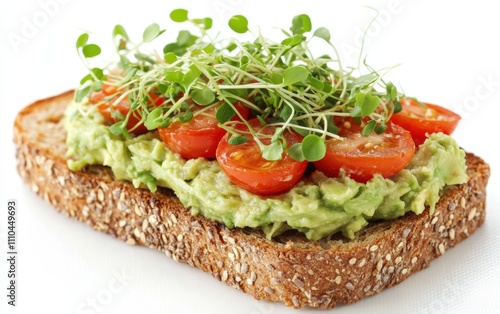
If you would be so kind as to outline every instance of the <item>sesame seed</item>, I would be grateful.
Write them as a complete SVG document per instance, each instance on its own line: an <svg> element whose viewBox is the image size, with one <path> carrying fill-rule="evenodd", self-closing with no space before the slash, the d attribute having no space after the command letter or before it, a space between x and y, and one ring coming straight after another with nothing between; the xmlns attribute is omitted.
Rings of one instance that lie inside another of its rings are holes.
<svg viewBox="0 0 500 314"><path fill-rule="evenodd" d="M347 289L351 291L354 290L354 285L352 283L348 282L349 283L345 283L347 284L345 285Z"/></svg>
<svg viewBox="0 0 500 314"><path fill-rule="evenodd" d="M225 281L228 279L228 274L227 270L224 270L222 274L222 281L226 282Z"/></svg>
<svg viewBox="0 0 500 314"><path fill-rule="evenodd" d="M470 221L474 219L477 209L476 207L473 207L471 211L469 212L468 217L468 221Z"/></svg>
<svg viewBox="0 0 500 314"><path fill-rule="evenodd" d="M334 280L334 281L337 285L341 283L342 277L341 276L337 276Z"/></svg>
<svg viewBox="0 0 500 314"><path fill-rule="evenodd" d="M402 258L403 257L400 256L396 257L395 261L396 265L400 263L402 259Z"/></svg>
<svg viewBox="0 0 500 314"><path fill-rule="evenodd" d="M240 255L238 249L237 251L236 247L233 247L233 249L234 255L236 259L239 259Z"/></svg>
<svg viewBox="0 0 500 314"><path fill-rule="evenodd" d="M237 276L235 277L235 281L239 283L239 281L240 283L242 279L240 278L242 277Z"/></svg>
<svg viewBox="0 0 500 314"><path fill-rule="evenodd" d="M465 208L466 204L466 201L464 197L461 197L460 202L461 207L464 208Z"/></svg>
<svg viewBox="0 0 500 314"><path fill-rule="evenodd" d="M451 240L454 240L455 238L455 229L450 229L449 232L449 236Z"/></svg>
<svg viewBox="0 0 500 314"><path fill-rule="evenodd" d="M250 277L250 279L253 283L255 281L257 276L256 276L255 272L252 271Z"/></svg>
<svg viewBox="0 0 500 314"><path fill-rule="evenodd" d="M391 259L391 254L388 253L385 258L386 258L387 261L390 261Z"/></svg>
<svg viewBox="0 0 500 314"><path fill-rule="evenodd" d="M251 285L249 286L253 285L253 282L249 277L246 281L248 285Z"/></svg>
<svg viewBox="0 0 500 314"><path fill-rule="evenodd" d="M453 211L456 207L456 203L452 202L448 204L448 209L449 211Z"/></svg>
<svg viewBox="0 0 500 314"><path fill-rule="evenodd" d="M177 220L176 216L173 214L171 214L171 219L173 223L173 224L177 224L178 221Z"/></svg>
<svg viewBox="0 0 500 314"><path fill-rule="evenodd" d="M383 259L379 260L376 266L376 268L379 272L380 271L383 265L383 260L381 260Z"/></svg>
<svg viewBox="0 0 500 314"><path fill-rule="evenodd" d="M377 250L378 249L378 245L373 245L370 247L370 251L373 252Z"/></svg>
<svg viewBox="0 0 500 314"><path fill-rule="evenodd" d="M103 190L99 189L98 188L97 197L100 202L103 202L104 200L104 194Z"/></svg>
<svg viewBox="0 0 500 314"><path fill-rule="evenodd" d="M101 182L99 184L103 190L105 192L109 191L109 187L105 184L107 183Z"/></svg>
<svg viewBox="0 0 500 314"><path fill-rule="evenodd" d="M118 206L117 206L120 211L127 211L125 210L129 209L127 205L126 204L122 202L118 202Z"/></svg>
<svg viewBox="0 0 500 314"><path fill-rule="evenodd" d="M140 238L141 232L138 228L135 228L133 232L133 233L136 238Z"/></svg>
<svg viewBox="0 0 500 314"><path fill-rule="evenodd" d="M274 293L274 289L273 289L269 287L265 287L264 290L267 294L272 294Z"/></svg>
<svg viewBox="0 0 500 314"><path fill-rule="evenodd" d="M393 266L389 266L387 270L388 270L389 273L393 273L394 271L394 267Z"/></svg>
<svg viewBox="0 0 500 314"><path fill-rule="evenodd" d="M177 237L177 241L181 242L182 240L183 242L183 234L179 234Z"/></svg>
<svg viewBox="0 0 500 314"><path fill-rule="evenodd" d="M119 223L119 227L124 227L126 224L126 220L124 219L122 220L120 220Z"/></svg>
<svg viewBox="0 0 500 314"><path fill-rule="evenodd" d="M235 239L231 237L228 237L227 240L230 244L235 245Z"/></svg>
<svg viewBox="0 0 500 314"><path fill-rule="evenodd" d="M112 193L113 197L118 200L120 198L121 194L121 190L118 188L117 188L113 190Z"/></svg>
<svg viewBox="0 0 500 314"><path fill-rule="evenodd" d="M65 185L65 178L63 176L59 176L57 179L60 185L63 186Z"/></svg>
<svg viewBox="0 0 500 314"><path fill-rule="evenodd" d="M82 214L84 217L88 217L89 215L89 211L90 211L89 207L85 205L85 206L82 207Z"/></svg>
<svg viewBox="0 0 500 314"><path fill-rule="evenodd" d="M228 253L228 256L230 260L234 262L235 258L234 253L230 253L232 252Z"/></svg>
<svg viewBox="0 0 500 314"><path fill-rule="evenodd" d="M402 235L404 236L402 237L407 237L411 230L409 228L405 228L407 229L404 229Z"/></svg>
<svg viewBox="0 0 500 314"><path fill-rule="evenodd" d="M359 262L358 267L363 267L365 265L366 261L366 259L364 258Z"/></svg>
<svg viewBox="0 0 500 314"><path fill-rule="evenodd" d="M146 231L149 225L148 220L146 219L144 219L142 223L142 230L145 231Z"/></svg>
<svg viewBox="0 0 500 314"><path fill-rule="evenodd" d="M148 220L151 225L156 226L158 223L158 221L155 215L150 215L152 216L149 216Z"/></svg>
<svg viewBox="0 0 500 314"><path fill-rule="evenodd" d="M442 256L445 252L445 248L443 243L440 243L438 247L440 253Z"/></svg>
<svg viewBox="0 0 500 314"><path fill-rule="evenodd" d="M293 279L294 280L292 280L297 287L302 288L304 287L304 282L299 279L296 277L295 276L298 276L296 275L295 275Z"/></svg>
<svg viewBox="0 0 500 314"><path fill-rule="evenodd" d="M292 301L295 307L298 307L299 305L298 299L297 295L294 295L292 299Z"/></svg>
<svg viewBox="0 0 500 314"><path fill-rule="evenodd" d="M138 205L136 204L135 203L134 210L135 212L138 217L142 216L141 210L140 209Z"/></svg>
<svg viewBox="0 0 500 314"><path fill-rule="evenodd" d="M434 217L431 222L432 225L436 224L438 220L438 217Z"/></svg>
<svg viewBox="0 0 500 314"><path fill-rule="evenodd" d="M416 256L412 258L411 263L414 264L417 262L418 258Z"/></svg>
<svg viewBox="0 0 500 314"><path fill-rule="evenodd" d="M401 272L401 274L405 275L406 273L407 275L408 269L404 268Z"/></svg>
<svg viewBox="0 0 500 314"><path fill-rule="evenodd" d="M223 266L223 262L222 261L218 261L216 265L220 268L224 267Z"/></svg>
<svg viewBox="0 0 500 314"><path fill-rule="evenodd" d="M128 237L126 241L127 244L131 245L135 245L136 243L135 239L131 237Z"/></svg>
<svg viewBox="0 0 500 314"><path fill-rule="evenodd" d="M271 278L271 282L276 285L279 284L280 284L281 281L277 278L273 278L275 277Z"/></svg>
<svg viewBox="0 0 500 314"><path fill-rule="evenodd" d="M247 273L248 269L248 265L245 263L244 262L241 266L240 270L242 274L243 274Z"/></svg>
<svg viewBox="0 0 500 314"><path fill-rule="evenodd" d="M89 205L93 204L92 203L95 199L95 193L91 193L86 199L86 203Z"/></svg>
<svg viewBox="0 0 500 314"><path fill-rule="evenodd" d="M350 265L354 265L356 262L358 260L354 257L350 259L349 262Z"/></svg>

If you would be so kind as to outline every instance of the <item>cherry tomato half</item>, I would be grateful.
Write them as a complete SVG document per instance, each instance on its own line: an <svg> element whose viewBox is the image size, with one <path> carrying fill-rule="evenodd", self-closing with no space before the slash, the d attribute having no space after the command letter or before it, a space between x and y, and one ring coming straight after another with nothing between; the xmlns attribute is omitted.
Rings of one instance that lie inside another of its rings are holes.
<svg viewBox="0 0 500 314"><path fill-rule="evenodd" d="M339 135L345 137L345 141L334 139L327 140L327 150L324 158L314 163L315 167L330 177L337 177L342 167L352 179L361 182L365 182L372 178L374 174L380 174L385 178L390 177L399 172L410 163L415 151L415 145L409 132L401 127L390 122L387 125L387 129L381 134L373 133L366 137L361 134L362 128L350 120L346 120L339 125Z"/></svg>
<svg viewBox="0 0 500 314"><path fill-rule="evenodd" d="M170 150L177 153L185 159L191 159L200 157L210 159L215 159L217 147L222 138L227 132L218 126L218 122L215 116L217 108L213 107L202 114L195 115L190 121L184 123L179 121L175 121L165 128L158 128L159 134L162 140ZM250 109L237 101L234 105L241 115L246 119L249 115ZM237 115L232 120L238 120ZM200 107L194 110L200 110Z"/></svg>
<svg viewBox="0 0 500 314"><path fill-rule="evenodd" d="M442 132L449 135L455 130L460 119L460 116L447 109L437 105L425 103L426 108L422 106L416 101L410 98L405 98L401 100L402 109L399 113L395 114L391 117L391 121L410 131L411 134L417 146L423 143L427 138L426 133L433 133Z"/></svg>
<svg viewBox="0 0 500 314"><path fill-rule="evenodd" d="M98 109L107 122L114 123L121 121L118 114L124 117L127 115L130 110L130 104L128 98L125 97L117 103L116 101L122 94L117 93L118 89L117 86L113 85L104 84L101 91L92 93L89 98L89 102L93 104L98 104ZM130 116L127 123L127 130L136 135L147 133L148 130L141 121L142 117L138 111L134 111ZM162 104L164 100L163 96L152 91L148 93L148 105L158 106ZM104 98L117 94L110 101Z"/></svg>
<svg viewBox="0 0 500 314"><path fill-rule="evenodd" d="M276 194L288 191L299 181L304 173L307 166L307 161L299 162L293 159L287 154L284 153L282 159L277 161L270 161L266 160L262 157L260 148L255 140L251 138L245 143L238 145L232 145L228 143L229 135L226 135L221 141L217 149L217 160L222 169L233 183L255 194L262 195ZM276 127L268 126L262 129L262 126L256 118L249 121L254 130L267 135L273 135ZM288 147L303 140L298 133L286 131L284 135L286 139ZM270 139L262 139L263 144L269 144ZM247 126L241 126L242 131Z"/></svg>

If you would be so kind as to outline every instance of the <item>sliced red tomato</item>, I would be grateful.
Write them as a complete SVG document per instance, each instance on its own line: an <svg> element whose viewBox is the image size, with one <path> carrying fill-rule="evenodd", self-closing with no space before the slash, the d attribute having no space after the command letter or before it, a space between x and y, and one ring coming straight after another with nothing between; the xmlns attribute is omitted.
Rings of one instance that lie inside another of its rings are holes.
<svg viewBox="0 0 500 314"><path fill-rule="evenodd" d="M247 142L239 145L232 145L228 143L229 135L226 135L221 141L217 149L217 160L222 169L233 183L255 194L262 195L276 194L288 191L300 180L304 173L307 166L307 161L299 162L291 158L288 154L284 153L282 159L277 161L270 161L266 160L262 157L260 149L257 143L252 137ZM284 135L286 139L288 147L294 144L302 141L302 137L296 133L287 131ZM267 126L260 131L261 134L271 135L275 133L275 128L271 126ZM254 130L257 131L263 127L256 118L249 121ZM262 139L263 144L269 144L270 139Z"/></svg>
<svg viewBox="0 0 500 314"><path fill-rule="evenodd" d="M327 148L326 154L324 158L314 163L315 167L330 177L338 177L341 167L353 179L360 182L365 182L372 178L375 174L379 174L386 178L393 176L409 164L414 154L415 146L410 133L401 127L390 122L387 125L387 129L381 134L373 133L366 137L361 134L362 128L349 120L339 124L339 135L346 138L344 141L335 139L328 140L326 144Z"/></svg>
<svg viewBox="0 0 500 314"><path fill-rule="evenodd" d="M190 121L184 123L179 121L175 121L165 128L158 128L159 134L162 140L170 150L177 153L185 159L201 158L215 159L217 147L222 138L227 132L218 126L218 122L215 116L217 108L213 107L205 112L194 116ZM242 104L238 102L234 104L236 108L245 119L248 118L250 109ZM200 107L194 110L200 110ZM233 119L237 119L236 115Z"/></svg>
<svg viewBox="0 0 500 314"><path fill-rule="evenodd" d="M391 121L410 131L411 134L417 146L423 143L427 138L426 134L441 132L449 135L454 131L461 117L455 113L447 109L437 105L426 103L424 103L426 107L421 106L418 102L410 98L405 98L401 100L402 109L399 113L395 114L391 117Z"/></svg>
<svg viewBox="0 0 500 314"><path fill-rule="evenodd" d="M103 84L102 91L92 93L88 101L93 104L98 104L98 110L108 122L113 123L121 121L119 116L126 117L130 109L130 104L128 98L125 97L117 103L116 100L122 95L116 91L118 91L118 87L114 85ZM136 135L147 133L148 130L141 121L142 117L138 111L134 111L130 116L127 123L127 130ZM152 91L149 94L148 105L158 106L162 104L165 98L162 96ZM108 100L104 98L117 94L112 99Z"/></svg>

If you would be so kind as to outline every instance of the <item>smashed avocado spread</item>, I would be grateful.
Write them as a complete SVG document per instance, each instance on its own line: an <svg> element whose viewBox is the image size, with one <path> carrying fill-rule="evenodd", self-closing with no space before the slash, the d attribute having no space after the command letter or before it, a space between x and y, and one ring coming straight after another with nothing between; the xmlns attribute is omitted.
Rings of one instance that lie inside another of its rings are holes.
<svg viewBox="0 0 500 314"><path fill-rule="evenodd" d="M388 180L377 174L365 184L357 182L341 174L338 178L329 178L317 170L301 181L287 193L268 197L257 196L231 183L215 161L209 161L202 158L186 160L169 151L154 132L128 139L112 134L99 113L84 104L71 103L66 113L66 121L69 168L76 171L87 165L97 164L109 166L118 180L131 180L136 188L146 187L153 192L160 186L172 189L183 204L191 209L193 215L200 214L209 219L224 223L228 228L237 227L262 228L269 239L289 229L295 229L305 234L308 239L315 240L339 232L350 239L371 220L392 219L399 217L410 211L420 215L427 206L432 213L444 186L465 183L468 179L466 172L465 153L452 138L441 133L433 134L421 145L410 164L402 171Z"/></svg>

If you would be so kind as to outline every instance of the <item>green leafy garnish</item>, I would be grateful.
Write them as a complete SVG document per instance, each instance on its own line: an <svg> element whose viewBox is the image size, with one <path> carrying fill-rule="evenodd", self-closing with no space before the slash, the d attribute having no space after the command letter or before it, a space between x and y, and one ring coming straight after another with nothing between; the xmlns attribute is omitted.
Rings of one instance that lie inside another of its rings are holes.
<svg viewBox="0 0 500 314"><path fill-rule="evenodd" d="M235 15L229 20L228 24L229 26L234 32L239 33L246 33L248 30L248 22L247 18L241 15Z"/></svg>
<svg viewBox="0 0 500 314"><path fill-rule="evenodd" d="M212 28L212 18L192 18L186 9L175 9L168 15L173 22L188 24L197 31L181 29L173 41L164 43L161 53L147 51L147 46L161 39L165 29L155 22L147 26L138 42L133 42L122 25L116 25L112 32L113 40L118 57L116 62L106 67L92 66L94 58L101 54L101 48L90 40L89 34L85 33L77 38L75 46L88 71L75 94L75 101L81 102L93 93L102 89L104 84L116 87L116 93L108 98L118 100L127 97L132 107L128 115L114 115L119 121L110 127L113 134L131 136L126 127L132 113L141 117L140 121L150 130L166 126L175 121L187 122L197 115L214 111L218 124L230 134L229 143L237 146L253 138L259 145L264 159L279 160L286 154L297 160L317 161L325 156L327 140L341 139L335 119L349 117L363 127L362 134L368 137L372 132L383 133L391 116L401 110L401 94L393 83L384 81L383 77L390 69L375 70L364 61L361 68L344 67L332 39L332 35L326 27L314 28L309 15L301 14L293 17L290 28L281 30L284 37L277 42L268 39L260 33L254 34L250 31L248 18L240 14L229 18L228 25L233 32L255 36L254 40L244 41L234 39L217 40L207 32ZM244 119L234 106L236 102L248 107L262 125L273 125L276 131L270 140L262 141L262 135L252 129L248 121ZM326 43L330 49L327 54L315 55L308 45L314 40ZM303 136L303 141L288 148L284 134L289 131L296 132ZM241 132L241 123L248 127L247 131ZM152 95L158 95L162 101L153 100Z"/></svg>

